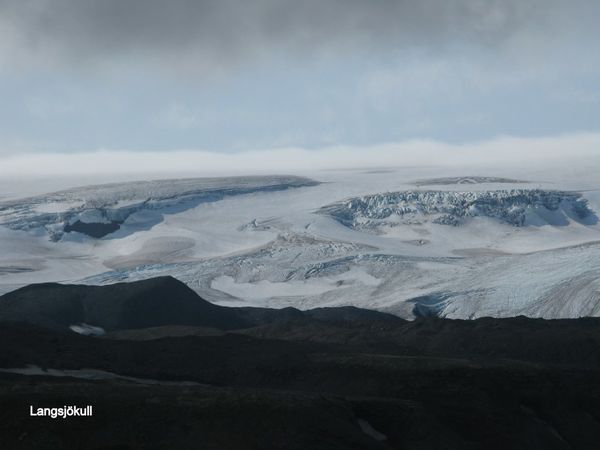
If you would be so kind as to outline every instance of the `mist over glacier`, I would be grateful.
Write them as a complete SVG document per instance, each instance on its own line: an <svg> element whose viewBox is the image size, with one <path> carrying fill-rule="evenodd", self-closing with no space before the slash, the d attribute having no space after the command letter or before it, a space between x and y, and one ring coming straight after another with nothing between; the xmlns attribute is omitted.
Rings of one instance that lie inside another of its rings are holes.
<svg viewBox="0 0 600 450"><path fill-rule="evenodd" d="M390 312L406 318L427 314L456 318L525 315L550 318L600 315L600 259L597 255L600 238L600 188L597 177L600 159L594 151L595 138L591 135L549 140L504 140L515 147L512 152L498 151L495 164L476 152L503 148L497 140L471 147L444 159L444 145L406 143L396 154L387 147L379 149L389 157L364 165L352 151L344 161L342 149L325 151L327 158L337 157L339 167L317 163L322 156L294 167L295 159L264 164L271 175L235 176L240 171L254 172L253 166L234 165L219 178L182 178L186 176L219 173L216 167L178 172L152 172L131 183L132 174L99 172L85 177L88 181L113 183L89 186L76 176L61 176L21 190L13 183L0 203L0 292L5 292L30 283L55 281L103 284L172 274L208 300L224 305L312 308L322 306L353 305ZM272 175L277 167L290 169L295 176ZM223 158L242 162L246 156L236 154ZM426 148L441 156L436 159L419 151ZM563 150L567 144L575 151L577 158ZM12 178L4 174L1 181L7 185Z"/></svg>

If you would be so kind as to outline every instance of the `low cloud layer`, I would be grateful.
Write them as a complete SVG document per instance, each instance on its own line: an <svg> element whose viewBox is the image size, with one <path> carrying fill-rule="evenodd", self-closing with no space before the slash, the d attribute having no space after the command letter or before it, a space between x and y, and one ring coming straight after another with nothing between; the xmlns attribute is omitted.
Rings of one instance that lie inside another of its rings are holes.
<svg viewBox="0 0 600 450"><path fill-rule="evenodd" d="M582 134L550 138L499 138L477 143L456 145L435 141L410 141L371 147L333 147L311 150L299 148L283 148L264 151L252 151L229 154L189 150L162 152L105 151L71 154L31 154L11 156L0 158L0 179L8 179L16 177L71 176L101 175L117 179L124 175L136 177L185 175L192 176L217 176L286 173L304 174L327 170L371 169L410 167L464 167L467 172L470 167L513 167L522 170L536 170L558 162L565 163L565 168L574 165L583 166L591 157L597 160L600 155L600 134Z"/></svg>

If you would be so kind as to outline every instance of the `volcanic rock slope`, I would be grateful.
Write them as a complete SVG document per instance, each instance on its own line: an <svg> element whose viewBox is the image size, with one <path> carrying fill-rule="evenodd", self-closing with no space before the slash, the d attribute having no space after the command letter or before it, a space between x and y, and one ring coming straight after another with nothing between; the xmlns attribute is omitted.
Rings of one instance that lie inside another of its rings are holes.
<svg viewBox="0 0 600 450"><path fill-rule="evenodd" d="M3 449L63 449L74 448L165 449L383 449L595 449L600 438L600 319L543 320L520 317L505 319L486 318L469 321L429 318L406 321L392 315L353 308L333 308L304 311L279 309L231 308L210 305L178 280L166 277L130 283L102 286L45 284L29 286L0 297L0 433ZM57 419L29 416L29 407L94 406L94 416ZM85 336L71 330L69 322L84 320L75 331L103 328L102 336Z"/></svg>

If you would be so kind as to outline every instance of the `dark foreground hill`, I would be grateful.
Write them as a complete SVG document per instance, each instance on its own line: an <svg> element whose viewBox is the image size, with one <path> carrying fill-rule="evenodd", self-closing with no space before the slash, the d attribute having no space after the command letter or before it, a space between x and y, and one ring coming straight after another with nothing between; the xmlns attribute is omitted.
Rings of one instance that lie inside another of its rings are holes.
<svg viewBox="0 0 600 450"><path fill-rule="evenodd" d="M0 297L0 322L26 322L54 329L68 329L71 325L86 324L100 327L107 331L153 327L165 325L176 325L210 327L225 330L240 329L284 319L307 317L341 319L348 321L364 319L399 321L397 317L383 313L355 308L334 308L332 313L326 308L305 312L292 308L279 309L253 308L228 308L212 304L204 300L182 282L168 276L128 283L120 283L104 286L66 285L55 283L46 283L27 286Z"/></svg>
<svg viewBox="0 0 600 450"><path fill-rule="evenodd" d="M48 285L30 286L0 298L0 448L99 449L579 449L600 449L600 319L546 321L523 318L458 321L430 318L408 322L385 314L353 308L332 308L309 311L218 307L206 302L173 278L101 287ZM94 404L93 418L54 419L29 416L29 408ZM103 327L108 333L101 337L81 336L67 328L76 322Z"/></svg>

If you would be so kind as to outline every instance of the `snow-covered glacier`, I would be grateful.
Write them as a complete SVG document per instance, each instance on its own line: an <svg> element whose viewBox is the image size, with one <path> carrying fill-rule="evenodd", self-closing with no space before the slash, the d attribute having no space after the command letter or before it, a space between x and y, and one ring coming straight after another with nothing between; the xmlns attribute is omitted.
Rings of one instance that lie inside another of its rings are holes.
<svg viewBox="0 0 600 450"><path fill-rule="evenodd" d="M428 221L438 224L458 226L467 219L475 217L486 217L493 218L517 227L547 223L554 225L567 225L569 218L578 222L592 224L599 220L581 194L573 192L532 189L512 189L510 190L478 191L409 191L385 193L352 198L322 207L320 212L331 216L344 225L356 229L375 229L382 226L398 223L409 224L421 224Z"/></svg>
<svg viewBox="0 0 600 450"><path fill-rule="evenodd" d="M322 306L353 305L387 311L409 319L426 313L455 318L525 314L534 317L600 316L600 187L594 174L566 177L560 169L535 175L526 170L482 170L481 175L466 176L457 170L393 168L382 171L335 171L310 173L305 176L276 176L165 180L73 188L33 197L14 199L0 203L0 293L34 282L50 281L101 284L166 275L178 277L205 298L218 304L310 308ZM436 186L436 190L427 189L427 182Z"/></svg>
<svg viewBox="0 0 600 450"><path fill-rule="evenodd" d="M290 176L274 176L270 177L246 177L161 180L111 184L70 189L34 197L0 203L0 224L16 230L36 230L40 232L46 232L51 240L58 241L67 233L75 231L97 238L103 237L118 230L133 214L144 211L161 211L173 214L196 206L201 203L218 201L226 197L251 193L275 191L304 186L313 186L315 182L306 178ZM152 226L159 219L155 216L147 221L147 226Z"/></svg>
<svg viewBox="0 0 600 450"><path fill-rule="evenodd" d="M456 177L446 177L417 180L414 185L419 186L444 185L466 185L487 184L491 183L500 184L528 184L527 181L501 177L477 176L460 176Z"/></svg>

